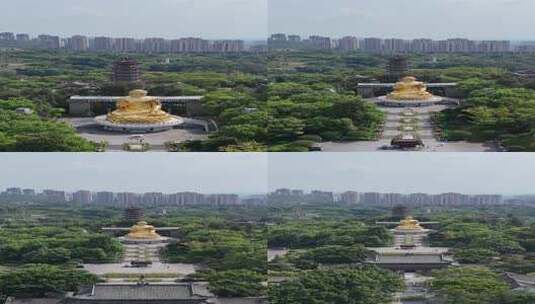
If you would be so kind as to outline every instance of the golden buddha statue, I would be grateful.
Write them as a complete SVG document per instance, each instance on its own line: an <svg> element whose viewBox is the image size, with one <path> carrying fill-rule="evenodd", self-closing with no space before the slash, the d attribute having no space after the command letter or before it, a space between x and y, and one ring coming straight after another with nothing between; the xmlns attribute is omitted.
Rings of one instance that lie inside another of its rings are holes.
<svg viewBox="0 0 535 304"><path fill-rule="evenodd" d="M129 92L130 95L118 101L116 105L116 110L107 115L107 120L114 123L131 124L144 124L165 123L174 119L172 116L161 109L161 103L153 97L147 95L147 91L143 90L134 90Z"/></svg>
<svg viewBox="0 0 535 304"><path fill-rule="evenodd" d="M400 225L396 227L396 229L405 230L420 230L424 228L419 224L419 221L410 216L409 216L404 219L400 221Z"/></svg>
<svg viewBox="0 0 535 304"><path fill-rule="evenodd" d="M156 230L154 226L150 225L148 225L148 223L144 221L141 221L131 227L129 234L126 237L130 239L136 239L140 240L143 239L147 239L152 240L161 238L161 236L160 235L156 233Z"/></svg>
<svg viewBox="0 0 535 304"><path fill-rule="evenodd" d="M417 81L415 77L407 76L400 81L395 84L393 92L387 95L387 98L393 100L409 101L412 100L428 100L434 97L433 95L427 91L427 87L423 82Z"/></svg>

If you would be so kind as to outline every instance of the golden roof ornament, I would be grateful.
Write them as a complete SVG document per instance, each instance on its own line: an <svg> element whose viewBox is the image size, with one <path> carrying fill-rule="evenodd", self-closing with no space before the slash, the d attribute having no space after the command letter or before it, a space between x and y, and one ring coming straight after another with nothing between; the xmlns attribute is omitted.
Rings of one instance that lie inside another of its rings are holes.
<svg viewBox="0 0 535 304"><path fill-rule="evenodd" d="M419 223L419 221L410 216L409 216L399 222L401 223L394 229L405 230L420 230L424 229Z"/></svg>

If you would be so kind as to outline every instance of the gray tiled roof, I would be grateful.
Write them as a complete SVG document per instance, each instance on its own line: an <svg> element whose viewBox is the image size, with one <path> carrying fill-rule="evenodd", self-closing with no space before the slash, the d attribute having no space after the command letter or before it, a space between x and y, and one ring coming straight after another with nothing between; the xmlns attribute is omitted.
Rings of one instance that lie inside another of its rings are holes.
<svg viewBox="0 0 535 304"><path fill-rule="evenodd" d="M101 300L125 300L129 299L144 300L152 300L157 299L161 300L180 299L196 299L200 298L191 293L190 285L186 284L151 284L147 285L127 284L96 284L94 288L93 294L90 293L82 294L75 297L79 298Z"/></svg>
<svg viewBox="0 0 535 304"><path fill-rule="evenodd" d="M217 304L268 304L267 299L263 298L218 298L212 303Z"/></svg>
<svg viewBox="0 0 535 304"><path fill-rule="evenodd" d="M375 263L382 264L435 264L444 262L440 255L379 255Z"/></svg>
<svg viewBox="0 0 535 304"><path fill-rule="evenodd" d="M5 303L8 304L56 304L60 303L61 299L40 298L39 298L34 298L30 299L10 299Z"/></svg>
<svg viewBox="0 0 535 304"><path fill-rule="evenodd" d="M510 279L515 281L515 283L522 287L526 287L535 288L535 276L530 275L526 275L508 272L504 274Z"/></svg>

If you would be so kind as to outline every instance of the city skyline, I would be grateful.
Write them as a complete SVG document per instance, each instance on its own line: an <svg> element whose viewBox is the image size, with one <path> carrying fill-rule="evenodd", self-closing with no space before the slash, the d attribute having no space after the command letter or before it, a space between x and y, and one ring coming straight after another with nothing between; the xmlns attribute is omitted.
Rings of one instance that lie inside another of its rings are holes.
<svg viewBox="0 0 535 304"><path fill-rule="evenodd" d="M269 192L282 188L299 189L307 191L316 190L339 192L350 191L410 194L417 193L439 194L453 192L468 194L530 195L534 193L531 181L535 179L535 173L531 169L535 164L535 156L528 153L496 154L480 153L439 153L435 154L421 153L331 153L327 154L275 154L269 156Z"/></svg>
<svg viewBox="0 0 535 304"><path fill-rule="evenodd" d="M180 193L193 193L202 195L235 194L230 192L224 193L206 193L182 190L180 191L136 191L116 191L98 189L88 190L84 188L67 191L61 188L57 188L52 189L48 188L44 188L37 190L33 188L21 187L17 185L12 185L8 186L0 186L0 195L4 194L8 195L15 191L33 190L32 195L44 194L48 191L56 191L63 192L70 195L80 192L87 192L92 193L107 192L116 194L123 193L129 193L142 196L142 195L147 194L160 193L166 195L170 195ZM501 195L500 193L484 194L472 193L474 194L469 194L454 192L431 193L421 192L406 193L384 192L368 192L356 191L359 189L350 189L335 191L325 191L314 189L307 190L286 188L280 188L269 192L259 193L253 193L239 196L261 196L273 194L282 191L297 191L304 195L314 194L316 192L329 192L338 195L348 193L356 193L360 194L375 193L383 195L394 194L400 194L405 196L414 194L437 195L449 194L452 193L470 196L476 195ZM529 195L527 194L519 194L515 196Z"/></svg>
<svg viewBox="0 0 535 304"><path fill-rule="evenodd" d="M397 193L364 192L346 191L340 193L317 190L307 192L297 189L278 189L269 193L242 195L231 193L216 193L208 194L188 191L171 193L151 192L138 193L133 192L91 191L82 189L72 192L64 191L60 189L46 189L39 191L29 188L12 187L0 190L0 201L9 203L19 201L49 203L76 203L98 205L133 206L138 205L166 206L225 205L256 205L286 203L294 204L307 203L317 203L330 204L334 203L347 204L359 204L377 206L392 206L398 204L424 206L467 206L500 205L510 203L530 203L534 196L520 196L506 198L500 194L468 194L451 192L438 194L418 193L405 194Z"/></svg>
<svg viewBox="0 0 535 304"><path fill-rule="evenodd" d="M62 190L72 192L82 189L92 191L135 192L170 192L193 191L206 194L219 193L254 194L267 192L267 156L262 154L250 154L242 153L222 154L200 153L195 155L166 153L136 154L135 157L116 154L105 154L83 153L74 154L52 153L5 153L0 160L2 171L0 175L0 188L19 187L39 190L48 189Z"/></svg>
<svg viewBox="0 0 535 304"><path fill-rule="evenodd" d="M348 35L356 35L360 37L369 37L415 39L422 38L443 39L457 37L480 40L531 40L535 38L529 29L534 25L530 14L535 8L535 2L527 0L486 0L484 6L477 0L416 0L411 2L390 0L359 1L347 0L270 0L268 4L269 20L269 34L284 32L307 36L312 34L337 37L342 37Z"/></svg>
<svg viewBox="0 0 535 304"><path fill-rule="evenodd" d="M3 3L3 9L0 13L0 32L8 30L23 33L27 33L35 36L44 33L62 36L84 35L91 36L110 36L138 38L155 36L164 38L185 37L202 37L206 39L244 39L248 40L263 39L267 36L267 0L155 0L151 1L133 0L119 0L103 1L80 0L75 3L67 0L50 0L43 6L42 1L32 0L20 0ZM20 18L23 13L25 18Z"/></svg>
<svg viewBox="0 0 535 304"><path fill-rule="evenodd" d="M535 179L535 172L529 169L535 165L535 155L528 154L442 153L433 155L416 153L360 153L356 155L341 153L299 155L288 153L270 155L241 153L221 154L200 153L195 155L155 153L137 155L135 162L118 154L53 154L43 153L33 154L5 153L0 161L3 173L0 177L0 190L12 187L29 188L38 190L51 189L73 192L80 190L142 193L147 192L162 192L166 193L187 192L210 193L263 194L283 188L298 189L306 191L319 190L341 193L347 191L393 193L419 193L438 194L443 193L525 195L534 194L531 181Z"/></svg>

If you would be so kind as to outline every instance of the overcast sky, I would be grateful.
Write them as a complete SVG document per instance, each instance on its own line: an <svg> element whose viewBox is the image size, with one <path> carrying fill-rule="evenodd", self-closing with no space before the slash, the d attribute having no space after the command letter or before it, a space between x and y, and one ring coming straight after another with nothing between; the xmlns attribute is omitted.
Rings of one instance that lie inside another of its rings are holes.
<svg viewBox="0 0 535 304"><path fill-rule="evenodd" d="M269 33L283 32L303 35L316 34L333 36L355 35L360 37L373 36L385 38L393 37L408 38L439 38L464 37L474 39L507 39L512 40L535 39L535 20L532 15L535 10L535 0L371 0L269 0Z"/></svg>
<svg viewBox="0 0 535 304"><path fill-rule="evenodd" d="M514 40L535 39L533 13L535 9L535 1L531 0L311 0L45 0L3 0L0 9L0 31L28 32L32 34L49 33L69 36L74 34L141 37L159 36L169 38L192 36L199 36L211 39L224 38L263 39L270 33L281 32L294 33L306 36L312 34L334 36L355 35L361 37L367 36L412 38L425 37L434 38L463 37L475 39L509 39Z"/></svg>
<svg viewBox="0 0 535 304"><path fill-rule="evenodd" d="M267 0L1 0L0 9L0 32L5 31L25 32L32 34L49 33L65 36L80 34L92 36L101 35L135 37L139 38L155 36L170 38L193 36L210 39L227 38L258 39L267 37Z"/></svg>
<svg viewBox="0 0 535 304"><path fill-rule="evenodd" d="M497 153L373 153L269 154L269 189L288 188L309 190L316 189L341 192L346 190L408 193L417 192L432 193L455 192L470 194L531 194L535 193L535 154Z"/></svg>
<svg viewBox="0 0 535 304"><path fill-rule="evenodd" d="M143 192L152 191L172 192L185 191L196 191L206 193L228 193L257 194L280 188L289 188L309 190L317 189L341 192L347 190L409 193L414 192L439 193L443 192L521 194L535 194L535 154L498 153L372 153L272 153L268 155L260 153L192 153L188 154L162 153L133 154L113 153L66 154L58 153L5 153L0 155L0 189L15 186L21 187L63 189L69 191L81 189Z"/></svg>
<svg viewBox="0 0 535 304"><path fill-rule="evenodd" d="M159 191L166 192L195 191L203 193L233 193L248 194L265 193L267 188L267 154L215 153L208 154L200 153L185 154L165 153L131 154L117 153L4 153L0 155L0 189L14 186L41 189L54 189L72 191L81 189L142 192Z"/></svg>

